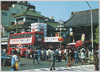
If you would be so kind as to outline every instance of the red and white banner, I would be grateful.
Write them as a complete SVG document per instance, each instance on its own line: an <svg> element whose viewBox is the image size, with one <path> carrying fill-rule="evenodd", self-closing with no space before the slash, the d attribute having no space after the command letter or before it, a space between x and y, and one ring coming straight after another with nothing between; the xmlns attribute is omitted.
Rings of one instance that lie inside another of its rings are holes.
<svg viewBox="0 0 100 72"><path fill-rule="evenodd" d="M10 40L10 44L21 44L28 43L32 43L32 38L24 38L20 39L12 39Z"/></svg>

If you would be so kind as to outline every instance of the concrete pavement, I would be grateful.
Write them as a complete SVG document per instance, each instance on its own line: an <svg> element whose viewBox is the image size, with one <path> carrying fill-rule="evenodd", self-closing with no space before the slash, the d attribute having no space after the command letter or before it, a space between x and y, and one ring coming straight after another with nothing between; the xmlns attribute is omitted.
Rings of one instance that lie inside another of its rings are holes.
<svg viewBox="0 0 100 72"><path fill-rule="evenodd" d="M20 63L21 63L20 70L23 71L51 71L49 70L50 68L51 62L43 61L40 62L40 64L33 64L33 59L29 59L31 60L25 58L21 58ZM91 64L81 65L81 63L75 64L74 63L71 67L67 67L65 61L64 60L61 62L56 62L56 66L55 64L56 70L54 71L95 71L95 68L93 64ZM10 71L11 70L11 66L1 66L1 71Z"/></svg>

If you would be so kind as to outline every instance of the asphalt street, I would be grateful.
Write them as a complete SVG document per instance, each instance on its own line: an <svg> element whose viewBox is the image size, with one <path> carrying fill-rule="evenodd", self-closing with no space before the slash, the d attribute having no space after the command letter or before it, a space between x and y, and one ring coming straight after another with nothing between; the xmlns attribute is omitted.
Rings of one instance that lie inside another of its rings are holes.
<svg viewBox="0 0 100 72"><path fill-rule="evenodd" d="M51 62L43 61L40 62L40 64L35 63L37 64L33 64L33 60L31 58L30 60L25 58L21 58L20 63L21 64L20 67L20 71L50 71L50 68ZM95 68L93 64L89 64L81 65L81 63L75 64L74 63L71 67L67 67L66 64L66 63L64 60L61 62L56 62L55 68L57 69L54 71L95 71ZM1 71L10 71L11 70L11 66L1 66Z"/></svg>

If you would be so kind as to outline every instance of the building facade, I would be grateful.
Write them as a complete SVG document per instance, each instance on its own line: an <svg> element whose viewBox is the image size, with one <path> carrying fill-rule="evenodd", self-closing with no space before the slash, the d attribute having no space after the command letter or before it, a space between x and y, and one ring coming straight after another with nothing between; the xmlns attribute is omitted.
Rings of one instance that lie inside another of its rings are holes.
<svg viewBox="0 0 100 72"><path fill-rule="evenodd" d="M25 6L23 1L23 3L15 1L14 2L12 1L1 1L1 24L3 28L4 26L4 31L3 36L8 36L9 32L7 32L6 28L13 25L15 21L15 19L10 16L12 16L17 14L25 10L26 8L27 10L27 5L25 4ZM24 2L26 3L28 2ZM6 22L5 20L6 18Z"/></svg>
<svg viewBox="0 0 100 72"><path fill-rule="evenodd" d="M84 32L85 36L85 41L84 42L92 44L91 43L91 14L90 10L85 10L87 11L73 12L72 13L72 14L70 18L70 19L65 22L65 27L68 28L72 28L73 36L73 41L71 42L76 42L77 40L81 40L81 36ZM93 39L95 39L95 35L96 29L99 25L99 9L94 9L92 10L92 14L93 28Z"/></svg>
<svg viewBox="0 0 100 72"><path fill-rule="evenodd" d="M9 37L9 33L15 33L13 31L9 31L5 28L11 27L10 26L14 25L15 21L15 19L10 16L12 16L17 14L23 11L28 8L33 8L35 11L35 6L31 5L26 1L1 1L1 45L5 46L6 48L7 46L7 45Z"/></svg>

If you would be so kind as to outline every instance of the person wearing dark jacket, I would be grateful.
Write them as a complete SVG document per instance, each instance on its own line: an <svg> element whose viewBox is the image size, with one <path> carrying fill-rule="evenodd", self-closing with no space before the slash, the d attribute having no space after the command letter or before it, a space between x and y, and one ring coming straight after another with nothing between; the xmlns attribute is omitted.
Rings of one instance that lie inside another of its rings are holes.
<svg viewBox="0 0 100 72"><path fill-rule="evenodd" d="M39 65L38 60L37 50L35 48L33 55L33 64L35 64L35 59Z"/></svg>

